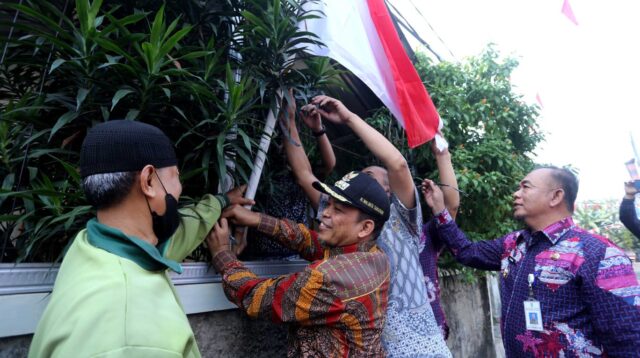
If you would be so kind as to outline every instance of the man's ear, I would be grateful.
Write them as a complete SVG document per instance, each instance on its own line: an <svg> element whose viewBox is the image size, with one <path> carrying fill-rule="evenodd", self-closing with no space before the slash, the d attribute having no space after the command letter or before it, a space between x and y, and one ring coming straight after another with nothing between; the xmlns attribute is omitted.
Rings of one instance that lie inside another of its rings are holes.
<svg viewBox="0 0 640 358"><path fill-rule="evenodd" d="M559 205L563 205L564 203L564 196L565 194L563 189L558 189L554 190L551 198L550 205L551 207L555 207Z"/></svg>
<svg viewBox="0 0 640 358"><path fill-rule="evenodd" d="M155 168L151 165L147 165L140 171L140 183L139 181L140 188L144 195L150 198L154 198L157 194L157 188L159 184L154 180L154 176L158 174L155 173Z"/></svg>
<svg viewBox="0 0 640 358"><path fill-rule="evenodd" d="M359 223L361 227L358 233L358 241L360 241L365 238L373 234L373 233L375 229L375 225L374 221L370 219L366 219Z"/></svg>

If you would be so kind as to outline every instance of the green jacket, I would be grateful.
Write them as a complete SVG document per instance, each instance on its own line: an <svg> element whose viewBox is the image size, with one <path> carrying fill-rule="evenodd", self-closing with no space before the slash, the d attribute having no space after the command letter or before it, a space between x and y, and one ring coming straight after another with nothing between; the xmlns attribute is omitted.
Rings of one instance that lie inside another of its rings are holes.
<svg viewBox="0 0 640 358"><path fill-rule="evenodd" d="M191 328L166 269L181 272L180 262L201 243L220 216L221 200L208 194L197 205L181 209L181 224L172 238L157 247L135 237L129 237L117 229L100 224L96 219L92 219L84 230L78 233L64 258L59 271L49 303L39 323L30 347L29 357L201 357Z"/></svg>

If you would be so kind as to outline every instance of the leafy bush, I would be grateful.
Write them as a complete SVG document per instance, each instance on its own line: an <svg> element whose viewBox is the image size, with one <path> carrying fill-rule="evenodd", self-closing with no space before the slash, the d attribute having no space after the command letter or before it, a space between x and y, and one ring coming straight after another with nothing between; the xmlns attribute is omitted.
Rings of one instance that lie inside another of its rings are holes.
<svg viewBox="0 0 640 358"><path fill-rule="evenodd" d="M574 218L577 224L585 229L608 238L623 249L634 251L640 248L638 241L633 235L619 220L619 216L620 200L593 200L580 203L575 206Z"/></svg>
<svg viewBox="0 0 640 358"><path fill-rule="evenodd" d="M325 59L310 59L302 53L304 45L317 42L315 36L296 28L299 20L319 15L303 10L300 1L242 1L238 0L164 3L159 1L126 1L76 0L74 7L68 0L33 0L19 3L0 3L0 35L4 44L0 66L0 181L0 221L4 255L7 247L16 246L11 252L18 260L51 261L58 258L64 247L92 214L92 209L85 205L77 170L80 146L88 129L99 122L122 118L150 123L159 127L176 143L185 195L194 196L217 191L218 180L226 175L225 155L237 159L233 175L242 182L247 180L268 108L276 108L276 93L290 86L305 94L315 86L330 82L335 73Z"/></svg>

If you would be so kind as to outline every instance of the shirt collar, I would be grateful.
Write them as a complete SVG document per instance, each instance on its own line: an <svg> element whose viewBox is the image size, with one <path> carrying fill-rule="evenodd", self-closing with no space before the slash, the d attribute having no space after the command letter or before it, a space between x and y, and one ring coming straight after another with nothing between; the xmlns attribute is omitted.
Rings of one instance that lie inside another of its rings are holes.
<svg viewBox="0 0 640 358"><path fill-rule="evenodd" d="M116 255L130 260L134 262L144 269L150 271L162 271L168 269L178 273L182 273L182 268L179 263L163 257L162 253L168 244L168 240L158 246L154 246L145 241L133 236L128 236L119 230L100 223L94 218L87 223L88 239L89 243L95 247L102 249Z"/></svg>
<svg viewBox="0 0 640 358"><path fill-rule="evenodd" d="M548 226L542 230L531 234L533 236L537 234L541 234L545 236L551 243L555 245L564 234L575 227L575 224L571 216L569 216Z"/></svg>
<svg viewBox="0 0 640 358"><path fill-rule="evenodd" d="M370 250L374 246L376 242L375 240L369 240L362 242L344 246L334 247L329 247L329 257L356 252L366 252Z"/></svg>

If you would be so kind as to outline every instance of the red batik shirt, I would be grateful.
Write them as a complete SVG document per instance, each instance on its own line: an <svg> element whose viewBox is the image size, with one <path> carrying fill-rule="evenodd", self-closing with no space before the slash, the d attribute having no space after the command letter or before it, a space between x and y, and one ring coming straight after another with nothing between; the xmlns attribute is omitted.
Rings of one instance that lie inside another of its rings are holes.
<svg viewBox="0 0 640 358"><path fill-rule="evenodd" d="M311 263L301 272L269 279L259 278L242 264L230 251L221 252L214 257L214 267L222 273L224 289L227 297L251 317L292 324L288 357L380 357L384 355L381 339L387 303L389 280L389 265L385 254L376 247L374 240L343 247L331 248L323 246L315 233L303 225L262 215L258 230L271 236L287 247L294 250Z"/></svg>

